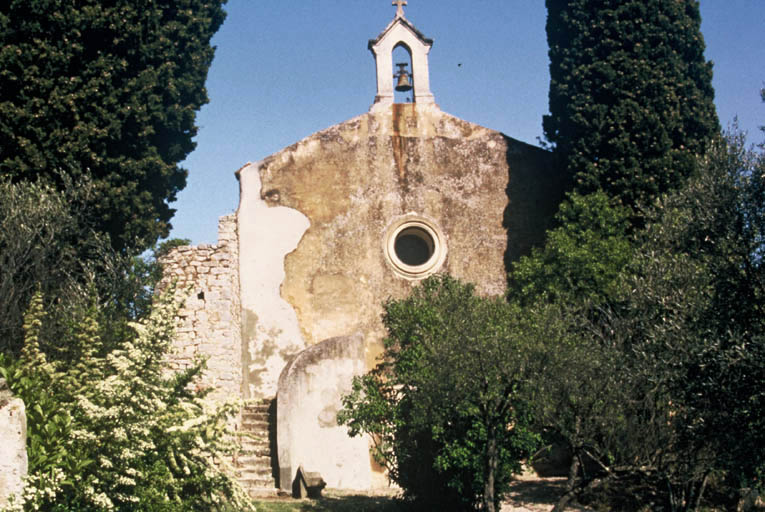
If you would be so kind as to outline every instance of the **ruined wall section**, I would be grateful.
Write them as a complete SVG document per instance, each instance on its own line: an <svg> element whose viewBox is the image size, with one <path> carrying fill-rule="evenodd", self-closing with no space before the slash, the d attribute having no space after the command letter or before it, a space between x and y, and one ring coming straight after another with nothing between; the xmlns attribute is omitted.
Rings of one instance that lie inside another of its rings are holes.
<svg viewBox="0 0 765 512"><path fill-rule="evenodd" d="M222 217L219 221L218 243L213 245L185 246L176 248L160 260L164 268L164 275L159 289L165 289L172 281L176 281L176 297L184 302L179 311L174 349L169 361L170 369L181 369L189 367L198 356L207 358L207 369L202 378L201 386L212 388L211 399L218 401L234 400L242 396L242 355L238 261L238 242L236 218L234 214Z"/></svg>

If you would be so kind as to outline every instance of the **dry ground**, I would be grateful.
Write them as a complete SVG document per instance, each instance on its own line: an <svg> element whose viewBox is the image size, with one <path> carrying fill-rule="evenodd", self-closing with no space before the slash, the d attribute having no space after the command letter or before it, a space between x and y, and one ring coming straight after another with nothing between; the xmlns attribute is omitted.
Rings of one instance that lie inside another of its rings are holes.
<svg viewBox="0 0 765 512"><path fill-rule="evenodd" d="M559 477L543 478L528 474L516 478L512 485L501 510L505 512L549 512L554 506L565 491L565 477ZM574 512L590 511L587 508L571 505L566 509Z"/></svg>
<svg viewBox="0 0 765 512"><path fill-rule="evenodd" d="M394 491L357 495L331 490L327 490L321 500L296 500L289 498L274 498L256 502L257 512L401 512L393 499ZM565 478L541 478L530 475L525 475L515 479L501 512L549 512L564 491ZM566 509L573 512L582 512L590 509L572 506Z"/></svg>

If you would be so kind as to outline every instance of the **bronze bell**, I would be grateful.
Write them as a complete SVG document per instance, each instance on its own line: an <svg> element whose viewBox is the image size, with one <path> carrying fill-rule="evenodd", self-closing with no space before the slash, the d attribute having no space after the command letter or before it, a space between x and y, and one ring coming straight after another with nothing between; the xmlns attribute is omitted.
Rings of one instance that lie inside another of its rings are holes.
<svg viewBox="0 0 765 512"><path fill-rule="evenodd" d="M409 77L410 77L409 73L405 69L408 64L406 63L398 63L395 65L399 66L399 71L393 76L398 78L398 82L395 88L396 91L405 92L412 90L413 87Z"/></svg>

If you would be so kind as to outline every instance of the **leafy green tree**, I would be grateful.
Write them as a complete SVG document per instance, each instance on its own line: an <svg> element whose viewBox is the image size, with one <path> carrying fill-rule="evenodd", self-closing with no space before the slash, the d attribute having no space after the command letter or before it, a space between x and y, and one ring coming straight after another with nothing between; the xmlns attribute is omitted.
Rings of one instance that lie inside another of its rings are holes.
<svg viewBox="0 0 765 512"><path fill-rule="evenodd" d="M553 144L563 166L574 179L576 192L586 194L601 189L628 207L649 204L657 194L673 189L694 173L696 156L704 153L706 146L720 132L713 102L712 65L704 59L698 0L547 0L548 15L547 24L551 81L549 100L550 114L544 117L543 123L546 139Z"/></svg>
<svg viewBox="0 0 765 512"><path fill-rule="evenodd" d="M0 4L0 174L16 182L43 180L60 188L66 175L76 184L89 178L97 192L84 203L85 211L98 230L110 234L115 248L145 248L168 234L173 211L168 205L185 185L187 171L177 165L194 149L195 113L208 100L204 84L214 51L209 41L224 20L223 0L83 0L7 0Z"/></svg>
<svg viewBox="0 0 765 512"><path fill-rule="evenodd" d="M47 343L58 343L62 338L51 331L62 327L75 309L88 303L92 287L102 299L102 308L109 310L104 331L111 331L119 339L117 332L124 330L126 321L142 318L150 311L155 285L161 277L161 267L157 260L172 247L188 244L188 240L173 239L162 242L147 255L115 254L106 236L93 229L81 208L75 206L95 194L93 184L87 181L75 187L68 182L61 191L49 185L26 182L13 183L0 179L0 352L18 355L23 339L22 328L23 314L36 290L40 290L46 298L45 308L49 318L58 318L45 324ZM43 345L43 351L55 358L60 348ZM106 339L112 335L104 332Z"/></svg>
<svg viewBox="0 0 765 512"><path fill-rule="evenodd" d="M682 317L690 343L676 347L679 372L672 384L678 403L684 404L680 417L685 419L681 440L690 450L712 450L714 457L710 468L724 471L731 485L765 486L765 452L751 448L765 444L765 424L762 413L765 406L765 306L765 154L746 149L743 135L734 132L726 141L715 146L702 162L700 175L678 193L668 198L662 205L661 221L648 231L645 254L681 254L700 270L703 295L681 287L680 291L704 308L696 317ZM659 332L651 337L671 348L672 335ZM671 311L662 318L678 319L677 313ZM643 304L639 311L648 310L648 304Z"/></svg>
<svg viewBox="0 0 765 512"><path fill-rule="evenodd" d="M691 327L706 311L706 270L686 255L659 253L647 250L638 252L620 277L621 288L608 304L558 304L550 307L557 315L565 335L547 342L547 355L550 370L540 377L537 417L541 425L554 431L567 443L573 455L569 476L569 493L562 498L555 510L565 510L568 498L595 494L607 509L630 511L646 506L653 510L693 510L698 504L714 453L702 445L689 446L683 442L683 431L688 424L681 394L675 387L681 382L682 366L689 363L688 354L700 343L698 332Z"/></svg>
<svg viewBox="0 0 765 512"><path fill-rule="evenodd" d="M339 423L348 425L351 435L370 434L375 441L374 457L388 469L391 479L398 483L419 510L497 510L511 474L521 471L521 461L529 456L538 439L529 429L530 416L524 393L536 371L534 341L524 317L501 298L476 297L473 287L446 276L434 276L422 282L407 299L388 302L385 306L384 322L388 331L382 360L372 372L354 380L352 393L344 398L344 408L338 416Z"/></svg>

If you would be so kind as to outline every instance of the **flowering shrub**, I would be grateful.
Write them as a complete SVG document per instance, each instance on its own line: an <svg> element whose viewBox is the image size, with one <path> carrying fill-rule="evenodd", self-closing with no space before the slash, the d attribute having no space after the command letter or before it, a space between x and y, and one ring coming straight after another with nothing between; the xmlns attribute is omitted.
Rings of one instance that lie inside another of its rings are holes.
<svg viewBox="0 0 765 512"><path fill-rule="evenodd" d="M67 353L54 359L42 351L41 331L46 318L40 293L33 298L24 321L24 346L19 360L3 365L11 388L27 404L29 429L29 474L23 500L16 500L16 509L56 511L72 510L85 511L153 511L221 510L228 502L240 510L247 510L247 499L239 487L220 467L232 446L225 431L225 420L235 411L232 403L212 411L202 400L205 394L190 385L204 368L203 360L183 372L169 373L163 367L163 360L170 349L177 306L171 300L173 290L169 290L156 303L147 317L139 323L131 323L132 332L118 342L104 343L99 323L100 308L94 303L79 313L69 328L70 338L65 345Z"/></svg>

